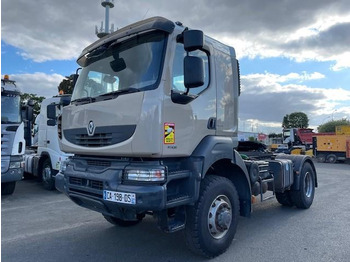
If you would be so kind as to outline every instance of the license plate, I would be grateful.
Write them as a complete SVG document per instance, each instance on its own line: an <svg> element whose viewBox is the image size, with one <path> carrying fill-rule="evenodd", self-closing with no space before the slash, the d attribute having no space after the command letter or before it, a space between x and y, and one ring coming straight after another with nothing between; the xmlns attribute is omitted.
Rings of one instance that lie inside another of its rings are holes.
<svg viewBox="0 0 350 262"><path fill-rule="evenodd" d="M133 193L128 193L112 191L104 190L103 198L108 201L121 203L135 205L136 203L136 195Z"/></svg>

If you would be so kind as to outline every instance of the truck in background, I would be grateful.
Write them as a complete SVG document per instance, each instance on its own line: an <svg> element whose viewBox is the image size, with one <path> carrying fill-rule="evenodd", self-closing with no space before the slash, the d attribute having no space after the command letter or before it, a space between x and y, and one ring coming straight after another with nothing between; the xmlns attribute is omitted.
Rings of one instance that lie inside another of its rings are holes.
<svg viewBox="0 0 350 262"><path fill-rule="evenodd" d="M61 151L59 147L57 122L55 119L49 120L47 117L47 105L54 105L57 109L57 113L59 114L63 106L70 103L70 95L64 95L60 96L56 96L51 98L44 99L41 104L41 108L40 113L35 120L33 133L34 139L33 146L27 148L26 153L24 156L25 164L24 173L35 176L42 180L43 185L45 189L50 190L55 189L55 176L59 171L61 163L67 159L72 154L67 154Z"/></svg>
<svg viewBox="0 0 350 262"><path fill-rule="evenodd" d="M350 135L350 125L344 125L342 126L336 126L336 135Z"/></svg>
<svg viewBox="0 0 350 262"><path fill-rule="evenodd" d="M313 137L315 136L332 135L335 133L316 133L310 128L289 128L287 129L283 129L283 143L290 146L298 146L303 145L308 149L312 146L313 142Z"/></svg>
<svg viewBox="0 0 350 262"><path fill-rule="evenodd" d="M312 143L312 137L315 133L314 134L313 129L307 128L287 128L283 129L283 142L284 144L288 144L289 146L298 145L311 145Z"/></svg>
<svg viewBox="0 0 350 262"><path fill-rule="evenodd" d="M313 138L313 147L314 155L319 163L325 163L323 162L331 163L335 163L338 161L343 161L350 160L350 134L342 134L345 132L341 132L341 134L327 135L321 136L317 136Z"/></svg>
<svg viewBox="0 0 350 262"><path fill-rule="evenodd" d="M281 155L262 160L244 160L235 149L238 145L238 100L241 92L238 61L234 49L204 35L202 31L189 29L178 22L174 22L157 16L125 27L101 39L84 49L77 63L83 67L74 89L70 105L64 107L58 119L58 130L61 150L75 154L62 164L60 172L56 176L56 187L78 205L101 213L108 222L121 226L132 226L140 222L145 215L153 215L158 221L158 227L165 232L173 232L184 229L187 244L191 250L207 257L214 257L224 252L230 245L235 235L239 215L250 217L252 210L252 197L261 195L261 202L274 195L282 205L307 209L312 205L317 184L317 174L311 157L298 155ZM56 107L48 105L48 115L49 119L57 119Z"/></svg>
<svg viewBox="0 0 350 262"><path fill-rule="evenodd" d="M23 155L25 151L24 129L24 125L22 121L21 103L21 99L20 97L21 93L20 89L16 86L15 81L10 80L8 75L5 75L3 79L1 79L1 189L2 195L8 195L14 193L16 182L22 179L24 166Z"/></svg>

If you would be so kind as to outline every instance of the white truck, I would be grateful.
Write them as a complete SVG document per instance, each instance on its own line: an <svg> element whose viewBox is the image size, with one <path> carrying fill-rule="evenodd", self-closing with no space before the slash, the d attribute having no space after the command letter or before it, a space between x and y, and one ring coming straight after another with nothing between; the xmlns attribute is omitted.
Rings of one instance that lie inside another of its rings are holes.
<svg viewBox="0 0 350 262"><path fill-rule="evenodd" d="M82 69L74 89L70 105L64 107L58 119L61 150L75 154L65 162L56 176L56 187L78 205L101 213L108 222L121 226L131 226L140 222L144 216L150 214L157 218L159 228L168 233L184 229L187 243L191 250L208 257L214 257L224 252L230 246L235 234L239 215L250 216L252 211L252 198L259 195L263 201L274 194L282 205L308 209L313 202L317 178L315 167L309 156L283 155L262 160L244 160L235 149L238 144L238 100L241 93L238 62L234 49L204 35L202 31L189 29L178 22L174 22L158 16L125 27L97 41L83 50L78 62ZM51 119L56 117L55 106L48 106L48 115Z"/></svg>
<svg viewBox="0 0 350 262"><path fill-rule="evenodd" d="M5 75L3 79L1 79L1 189L2 195L8 195L14 193L16 182L22 179L24 162L23 161L23 155L25 151L24 126L21 115L21 99L20 97L21 93L20 89L16 86L15 81L11 81L8 75Z"/></svg>
<svg viewBox="0 0 350 262"><path fill-rule="evenodd" d="M42 180L43 185L45 189L50 190L55 189L55 176L59 171L61 163L67 159L72 154L67 154L61 151L59 147L58 136L58 130L55 118L52 120L47 119L47 105L54 105L57 109L58 115L64 105L69 103L70 99L70 95L64 95L45 99L42 101L40 113L35 120L33 136L35 141L32 146L27 148L24 158L25 162L25 167L24 172L37 177ZM50 126L47 121L51 122Z"/></svg>

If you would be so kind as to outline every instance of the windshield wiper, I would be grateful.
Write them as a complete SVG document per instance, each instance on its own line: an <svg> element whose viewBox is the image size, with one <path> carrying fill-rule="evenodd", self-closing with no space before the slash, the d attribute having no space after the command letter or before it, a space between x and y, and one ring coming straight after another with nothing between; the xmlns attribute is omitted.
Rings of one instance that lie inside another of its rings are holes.
<svg viewBox="0 0 350 262"><path fill-rule="evenodd" d="M92 97L82 97L84 98L79 98L72 101L72 103L83 103L81 102L91 103L95 101L96 99Z"/></svg>
<svg viewBox="0 0 350 262"><path fill-rule="evenodd" d="M19 124L22 122L11 121L3 120L2 119L1 124Z"/></svg>
<svg viewBox="0 0 350 262"><path fill-rule="evenodd" d="M113 96L118 96L122 94L132 93L136 92L140 92L140 90L136 88L127 88L129 89L125 89L114 91L97 96L100 97Z"/></svg>

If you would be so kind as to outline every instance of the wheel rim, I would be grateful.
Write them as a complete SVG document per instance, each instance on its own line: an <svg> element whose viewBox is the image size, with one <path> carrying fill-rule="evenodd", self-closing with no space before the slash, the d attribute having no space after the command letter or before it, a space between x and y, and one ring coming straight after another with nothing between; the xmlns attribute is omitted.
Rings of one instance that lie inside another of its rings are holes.
<svg viewBox="0 0 350 262"><path fill-rule="evenodd" d="M208 229L212 237L216 239L219 239L225 236L229 229L232 221L232 209L230 200L224 195L219 195L219 196L215 198L215 199L210 206L208 214Z"/></svg>
<svg viewBox="0 0 350 262"><path fill-rule="evenodd" d="M317 158L318 162L323 163L325 162L325 156L324 155L321 155L317 156Z"/></svg>
<svg viewBox="0 0 350 262"><path fill-rule="evenodd" d="M51 168L49 166L45 166L42 173L42 177L45 182L49 181L51 178Z"/></svg>
<svg viewBox="0 0 350 262"><path fill-rule="evenodd" d="M313 185L311 173L310 172L306 172L304 180L305 189L305 193L306 197L310 198L312 194L313 189Z"/></svg>
<svg viewBox="0 0 350 262"><path fill-rule="evenodd" d="M334 163L336 161L334 156L332 155L330 156L329 156L327 160L328 160L329 163Z"/></svg>

